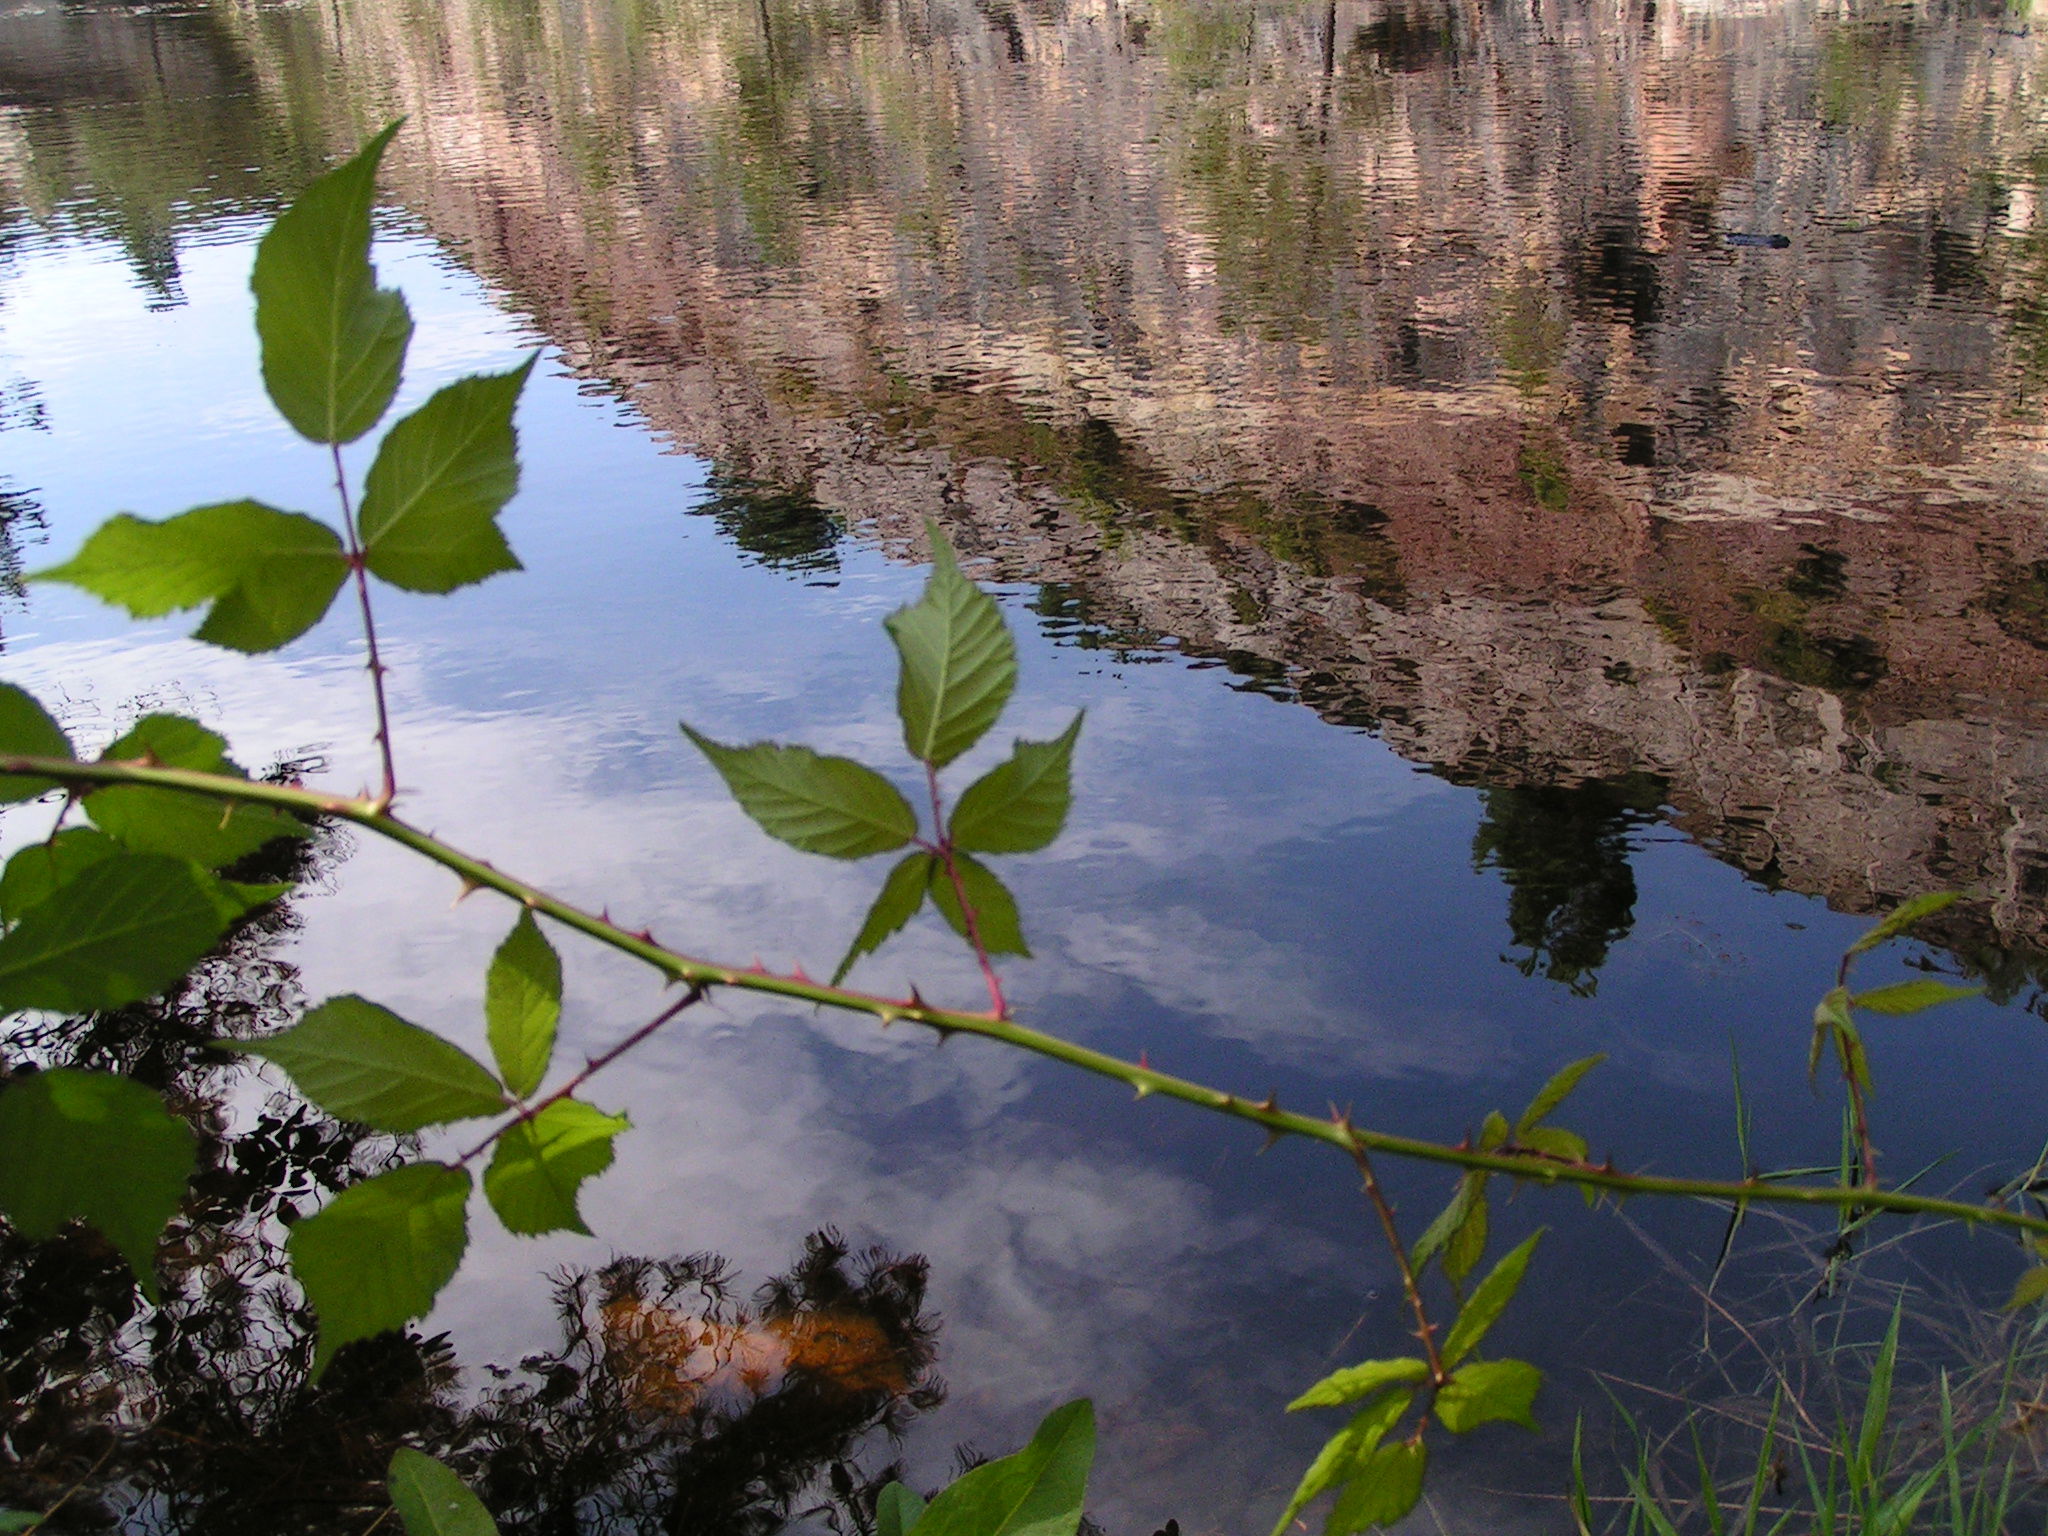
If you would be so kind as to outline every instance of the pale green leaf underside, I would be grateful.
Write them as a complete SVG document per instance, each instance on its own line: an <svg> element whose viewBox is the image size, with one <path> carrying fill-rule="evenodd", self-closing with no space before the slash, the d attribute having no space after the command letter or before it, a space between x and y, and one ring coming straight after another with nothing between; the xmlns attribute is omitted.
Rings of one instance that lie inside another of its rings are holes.
<svg viewBox="0 0 2048 1536"><path fill-rule="evenodd" d="M498 1526L486 1507L453 1470L431 1456L403 1446L394 1453L387 1474L387 1489L407 1536L497 1536Z"/></svg>
<svg viewBox="0 0 2048 1536"><path fill-rule="evenodd" d="M626 1117L608 1114L580 1101L569 1099L549 1105L530 1121L514 1125L499 1140L483 1181L487 1198L507 1230L520 1235L538 1235L560 1229L589 1234L577 1206L581 1183L611 1166L614 1157L613 1140L630 1127Z"/></svg>
<svg viewBox="0 0 2048 1536"><path fill-rule="evenodd" d="M71 1219L83 1220L98 1229L124 1255L147 1296L157 1298L154 1257L160 1234L177 1211L196 1164L195 1138L188 1125L169 1112L156 1092L127 1077L61 1068L16 1079L0 1092L0 1211L29 1239L46 1239Z"/></svg>
<svg viewBox="0 0 2048 1536"><path fill-rule="evenodd" d="M32 696L12 684L0 684L0 753L72 759L76 754L63 731ZM0 776L0 805L30 799L59 786L49 779Z"/></svg>
<svg viewBox="0 0 2048 1536"><path fill-rule="evenodd" d="M1400 1358L1366 1362L1331 1373L1287 1405L1289 1412L1313 1408L1341 1406L1368 1398L1390 1386L1419 1382L1428 1378L1428 1365L1420 1358Z"/></svg>
<svg viewBox="0 0 2048 1536"><path fill-rule="evenodd" d="M161 855L124 854L95 861L27 911L0 941L0 1010L31 1008L77 1013L117 1007L154 995L173 984L210 951L232 921L219 902L219 884L184 860Z"/></svg>
<svg viewBox="0 0 2048 1536"><path fill-rule="evenodd" d="M763 742L731 748L704 737L685 724L681 728L720 773L743 810L768 834L800 850L848 860L898 849L910 841L918 831L914 813L900 792L883 777L849 758L821 755L805 747Z"/></svg>
<svg viewBox="0 0 2048 1536"><path fill-rule="evenodd" d="M934 567L921 600L889 616L884 622L900 654L898 709L908 750L918 758L941 768L974 745L998 718L1015 684L1017 669L1014 643L993 600L965 578L944 535L933 525Z"/></svg>
<svg viewBox="0 0 2048 1536"><path fill-rule="evenodd" d="M1084 717L1080 713L1060 736L1048 742L1016 741L1011 756L964 791L953 813L949 828L956 848L996 854L1032 852L1048 846L1062 830L1071 804L1071 757Z"/></svg>
<svg viewBox="0 0 2048 1536"><path fill-rule="evenodd" d="M1435 1399L1435 1412L1446 1428L1457 1434L1490 1422L1505 1421L1536 1429L1531 1407L1543 1377L1534 1365L1516 1360L1468 1362L1459 1368Z"/></svg>
<svg viewBox="0 0 2048 1536"><path fill-rule="evenodd" d="M915 1536L1074 1536L1082 1514L1087 1478L1094 1452L1095 1430L1092 1404L1084 1398L1055 1409L1043 1420L1028 1446L1018 1452L974 1469L938 1494L915 1524Z"/></svg>
<svg viewBox="0 0 2048 1536"><path fill-rule="evenodd" d="M992 954L1014 954L1028 957L1030 953L1022 933L1020 915L1013 895L991 869L964 853L956 853L952 864L974 914L975 923L983 948ZM928 886L935 905L957 934L968 938L968 927L957 887L941 862L932 860Z"/></svg>
<svg viewBox="0 0 2048 1536"><path fill-rule="evenodd" d="M909 922L923 906L933 865L932 855L917 851L899 861L891 870L867 915L862 927L835 971L830 984L837 986L860 957L874 951Z"/></svg>
<svg viewBox="0 0 2048 1536"><path fill-rule="evenodd" d="M512 931L497 950L487 972L485 1005L489 1042L501 1076L512 1094L525 1099L537 1090L551 1062L561 1009L562 973L560 958L541 932L531 912L523 910Z"/></svg>
<svg viewBox="0 0 2048 1536"><path fill-rule="evenodd" d="M308 1011L298 1024L280 1034L257 1040L221 1042L222 1046L263 1057L284 1069L300 1092L330 1114L392 1133L408 1133L434 1125L494 1114L507 1107L505 1097L488 1071L458 1047L358 996L344 995Z"/></svg>

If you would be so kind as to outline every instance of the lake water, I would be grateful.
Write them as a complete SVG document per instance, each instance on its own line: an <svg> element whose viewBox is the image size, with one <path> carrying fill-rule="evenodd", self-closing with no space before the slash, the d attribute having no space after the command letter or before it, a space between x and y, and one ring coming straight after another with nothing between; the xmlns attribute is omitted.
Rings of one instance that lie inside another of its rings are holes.
<svg viewBox="0 0 2048 1536"><path fill-rule="evenodd" d="M1973 1194L2033 1164L2044 1135L2040 992L2048 913L2048 100L2028 17L1998 5L1636 0L1271 4L1216 0L491 0L118 6L0 3L0 491L21 565L51 564L115 509L156 516L244 494L325 514L324 461L271 416L258 381L246 286L254 240L282 196L397 114L377 260L418 318L402 406L456 375L543 351L519 418L526 479L504 525L526 568L450 599L381 596L407 812L460 845L698 953L830 969L881 873L804 858L756 833L676 725L899 761L885 615L917 594L931 518L1000 596L1023 652L1018 701L969 769L1087 709L1068 833L1009 869L1035 956L1006 967L1023 1018L1171 1070L1411 1133L1454 1138L1576 1056L1606 1051L1570 1118L1626 1165L1736 1175L1734 1061L1767 1167L1833 1162L1838 1111L1804 1076L1809 1014L1846 940L1905 896L1952 887L1967 899L1869 978L1925 963L1987 984L1991 998L1871 1029L1884 1168ZM814 1229L928 1259L946 1401L912 1424L903 1454L935 1484L959 1441L1006 1449L1054 1402L1092 1394L1105 1432L1090 1510L1111 1533L1263 1531L1328 1429L1279 1409L1324 1370L1405 1344L1398 1286L1344 1162L1013 1056L722 997L599 1080L637 1127L584 1202L595 1239L480 1236L427 1330L449 1334L472 1379L553 1339L549 1272L621 1254L723 1253L750 1282L787 1266ZM1711 1209L1599 1212L1544 1194L1502 1211L1500 1233L1553 1227L1502 1340L1550 1372L1539 1437L1502 1429L1449 1458L1414 1528L1555 1530L1571 1420L1604 1372L1671 1387L1696 1373L1700 1304L1671 1267L1704 1277L1726 1225ZM59 588L31 587L4 610L5 670L93 742L155 704L198 713L250 764L314 758L346 790L375 772L359 647L346 607L275 659L214 652ZM357 846L318 880L281 952L307 998L355 990L476 1045L483 967L509 916L381 847ZM570 1044L594 1051L658 1006L640 974L568 944ZM975 1006L973 965L928 917L854 974ZM1954 1239L1929 1249L1935 1281L1994 1297L2019 1266L2008 1244ZM1818 1242L1753 1254L1755 1293L1813 1268ZM1418 1228L1445 1178L1389 1169Z"/></svg>

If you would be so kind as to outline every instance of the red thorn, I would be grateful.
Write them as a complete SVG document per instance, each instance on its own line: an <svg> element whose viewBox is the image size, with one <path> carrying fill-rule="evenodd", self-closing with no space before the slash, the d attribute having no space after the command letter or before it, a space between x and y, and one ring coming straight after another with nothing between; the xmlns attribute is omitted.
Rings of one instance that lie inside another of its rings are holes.
<svg viewBox="0 0 2048 1536"><path fill-rule="evenodd" d="M807 983L812 981L804 966L799 962L793 966L791 974L793 979Z"/></svg>
<svg viewBox="0 0 2048 1536"><path fill-rule="evenodd" d="M1148 1052L1141 1049L1138 1059L1138 1064L1141 1069L1149 1070L1149 1059Z"/></svg>

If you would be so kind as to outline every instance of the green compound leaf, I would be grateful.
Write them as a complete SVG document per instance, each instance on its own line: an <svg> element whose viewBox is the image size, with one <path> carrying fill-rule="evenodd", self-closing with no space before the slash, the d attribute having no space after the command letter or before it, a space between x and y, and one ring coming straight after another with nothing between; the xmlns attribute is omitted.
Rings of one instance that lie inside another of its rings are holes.
<svg viewBox="0 0 2048 1536"><path fill-rule="evenodd" d="M925 1501L901 1482L891 1482L882 1489L876 1503L876 1536L908 1536L925 1510Z"/></svg>
<svg viewBox="0 0 2048 1536"><path fill-rule="evenodd" d="M882 776L849 758L821 755L808 748L764 742L741 747L726 747L683 725L683 731L720 773L743 809L766 833L800 850L843 859L854 859L901 848L917 834L915 814L901 793Z"/></svg>
<svg viewBox="0 0 2048 1536"><path fill-rule="evenodd" d="M1943 1003L1981 995L1983 987L1959 986L1933 978L1922 978L1885 986L1855 995L1848 1000L1853 1007L1888 1015L1909 1015Z"/></svg>
<svg viewBox="0 0 2048 1536"><path fill-rule="evenodd" d="M1050 845L1063 828L1071 803L1070 774L1072 752L1084 718L1078 713L1066 731L1050 742L1015 741L1012 756L971 785L961 796L950 821L950 834L956 847L986 853L1019 853L1036 851Z"/></svg>
<svg viewBox="0 0 2048 1536"><path fill-rule="evenodd" d="M0 753L73 759L76 754L65 734L34 697L14 685L0 683ZM59 786L54 780L0 775L0 805L32 799Z"/></svg>
<svg viewBox="0 0 2048 1536"><path fill-rule="evenodd" d="M1549 1116L1576 1087L1587 1074L1607 1059L1605 1053L1599 1053L1571 1063L1555 1073L1533 1099L1516 1124L1517 1135L1526 1145L1528 1132Z"/></svg>
<svg viewBox="0 0 2048 1536"><path fill-rule="evenodd" d="M1543 1234L1540 1229L1502 1258L1466 1301L1443 1345L1441 1356L1445 1367L1454 1367L1479 1344L1518 1289L1536 1245Z"/></svg>
<svg viewBox="0 0 2048 1536"><path fill-rule="evenodd" d="M1540 1370L1525 1361L1507 1360L1468 1363L1460 1367L1437 1395L1434 1406L1438 1418L1451 1432L1461 1434L1486 1422L1507 1421L1536 1429L1531 1406L1543 1379Z"/></svg>
<svg viewBox="0 0 2048 1536"><path fill-rule="evenodd" d="M0 1210L28 1239L49 1239L69 1220L80 1219L97 1228L126 1258L147 1298L157 1300L154 1255L160 1235L177 1210L196 1165L195 1137L187 1125L168 1111L157 1093L127 1077L61 1068L14 1079L0 1094Z"/></svg>
<svg viewBox="0 0 2048 1536"><path fill-rule="evenodd" d="M1017 1453L976 1468L936 1495L915 1526L915 1536L1073 1536L1079 1525L1095 1443L1095 1425L1091 1401L1080 1399L1053 1410L1041 1423L1029 1444Z"/></svg>
<svg viewBox="0 0 2048 1536"><path fill-rule="evenodd" d="M1391 1386L1420 1382L1428 1378L1428 1364L1420 1358L1398 1358L1367 1362L1332 1373L1308 1389L1286 1406L1289 1412L1312 1408L1342 1406L1368 1398Z"/></svg>
<svg viewBox="0 0 2048 1536"><path fill-rule="evenodd" d="M318 1330L312 1376L317 1379L340 1346L396 1328L425 1315L458 1267L467 1243L466 1207L472 1180L465 1169L424 1161L394 1169L344 1190L318 1213L293 1225L286 1245L295 1274L317 1316Z"/></svg>
<svg viewBox="0 0 2048 1536"><path fill-rule="evenodd" d="M28 910L0 941L0 1010L31 1008L78 1013L117 1007L157 994L178 980L214 947L232 920L220 901L220 884L185 860L159 855L124 854L93 862Z"/></svg>
<svg viewBox="0 0 2048 1536"><path fill-rule="evenodd" d="M496 522L497 515L517 490L520 477L513 414L535 359L505 373L466 377L443 388L389 431L367 476L359 519L366 564L371 573L406 590L442 594L519 566Z"/></svg>
<svg viewBox="0 0 2048 1536"><path fill-rule="evenodd" d="M1388 1431L1400 1420L1414 1400L1414 1391L1398 1391L1366 1407L1324 1445L1304 1475L1273 1530L1272 1536L1284 1536L1298 1515L1314 1499L1341 1480L1374 1452Z"/></svg>
<svg viewBox="0 0 2048 1536"><path fill-rule="evenodd" d="M956 852L952 863L971 906L982 945L990 954L1015 954L1028 957L1030 952L1022 934L1020 917L1014 897L993 871L963 852ZM959 936L968 937L967 921L953 879L949 877L942 862L933 859L929 875L929 888L934 904Z"/></svg>
<svg viewBox="0 0 2048 1536"><path fill-rule="evenodd" d="M854 941L832 976L831 984L837 986L860 957L874 951L909 922L922 907L932 875L933 861L930 855L919 852L908 855L892 868Z"/></svg>
<svg viewBox="0 0 2048 1536"><path fill-rule="evenodd" d="M523 911L510 934L496 952L487 972L485 1002L489 1042L505 1086L522 1100L536 1091L550 1066L561 1011L562 973L560 958L540 930L530 911Z"/></svg>
<svg viewBox="0 0 2048 1536"><path fill-rule="evenodd" d="M119 784L91 793L84 802L87 812L100 828L135 852L177 854L213 869L233 862L279 838L309 836L307 824L282 811L260 805L223 805L188 793ZM102 754L103 761L148 761L155 765L246 778L246 774L226 757L224 739L187 718L170 715L145 716Z"/></svg>
<svg viewBox="0 0 2048 1536"><path fill-rule="evenodd" d="M1961 899L1962 892L1946 891L1926 894L1904 902L1850 945L1846 953L1852 955L1865 952L1903 933L1915 923L1954 904Z"/></svg>
<svg viewBox="0 0 2048 1536"><path fill-rule="evenodd" d="M290 1030L259 1040L218 1040L219 1047L259 1056L281 1066L301 1093L331 1115L393 1133L408 1133L432 1126L496 1113L509 1106L494 1077L468 1054L443 1039L358 996L344 994L309 1011Z"/></svg>
<svg viewBox="0 0 2048 1536"><path fill-rule="evenodd" d="M613 1139L631 1126L626 1117L607 1114L579 1101L566 1098L546 1107L530 1121L513 1125L500 1139L483 1180L486 1197L508 1231L521 1235L537 1235L561 1229L590 1235L576 1204L582 1182L608 1168L614 1159Z"/></svg>
<svg viewBox="0 0 2048 1536"><path fill-rule="evenodd" d="M407 1536L497 1536L498 1526L489 1511L453 1470L431 1456L403 1446L393 1454L387 1474L387 1489Z"/></svg>
<svg viewBox="0 0 2048 1536"><path fill-rule="evenodd" d="M1357 1464L1325 1525L1324 1536L1347 1536L1373 1528L1392 1525L1407 1516L1419 1501L1427 1468L1427 1446L1422 1442L1405 1440L1378 1446Z"/></svg>
<svg viewBox="0 0 2048 1536"><path fill-rule="evenodd" d="M922 598L884 620L900 656L898 708L909 752L922 761L942 768L973 746L997 720L1015 685L1017 667L1014 643L993 600L962 575L951 546L935 524L929 525L935 563Z"/></svg>
<svg viewBox="0 0 2048 1536"><path fill-rule="evenodd" d="M313 182L277 220L259 244L252 277L265 387L278 410L300 434L317 443L344 444L362 436L382 417L396 391L413 324L402 295L375 287L376 273L368 258L377 166L398 122L378 133L351 161Z"/></svg>
<svg viewBox="0 0 2048 1536"><path fill-rule="evenodd" d="M36 574L35 579L73 584L144 619L212 602L213 606L194 638L248 654L275 650L306 632L325 615L349 568L338 535L313 518L244 500L202 507L156 523L121 513L100 526L70 562Z"/></svg>

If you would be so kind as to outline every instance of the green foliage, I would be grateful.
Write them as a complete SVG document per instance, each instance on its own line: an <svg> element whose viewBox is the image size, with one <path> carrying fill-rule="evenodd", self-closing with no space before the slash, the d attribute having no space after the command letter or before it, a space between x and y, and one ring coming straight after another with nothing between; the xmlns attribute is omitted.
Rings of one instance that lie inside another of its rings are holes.
<svg viewBox="0 0 2048 1536"><path fill-rule="evenodd" d="M348 562L339 537L320 521L248 500L201 507L157 523L121 514L100 526L70 562L37 573L35 579L72 584L143 619L212 603L195 638L249 654L274 650L303 634L324 616L347 574Z"/></svg>
<svg viewBox="0 0 2048 1536"><path fill-rule="evenodd" d="M1423 1382L1429 1378L1429 1364L1421 1358L1406 1357L1366 1362L1337 1371L1324 1378L1287 1405L1289 1412L1313 1408L1343 1406L1369 1398L1393 1386Z"/></svg>
<svg viewBox="0 0 2048 1536"><path fill-rule="evenodd" d="M1533 1401L1543 1378L1531 1363L1515 1360L1469 1362L1459 1367L1437 1394L1433 1404L1436 1415L1448 1430L1461 1434L1488 1422L1507 1421L1536 1429L1532 1413Z"/></svg>
<svg viewBox="0 0 2048 1536"><path fill-rule="evenodd" d="M13 924L29 909L52 895L61 886L88 866L120 853L120 845L104 833L90 827L67 828L40 842L28 844L15 852L0 873L0 923Z"/></svg>
<svg viewBox="0 0 2048 1536"><path fill-rule="evenodd" d="M1095 1426L1092 1403L1080 1398L1048 1413L1025 1449L975 1468L937 1495L910 1528L915 1536L1075 1536L1083 1511L1087 1478L1094 1454Z"/></svg>
<svg viewBox="0 0 2048 1536"><path fill-rule="evenodd" d="M1489 1215L1486 1191L1489 1176L1481 1170L1462 1174L1450 1202L1418 1239L1410 1255L1410 1265L1418 1270L1440 1252L1445 1275L1456 1285L1462 1285L1483 1254L1488 1234Z"/></svg>
<svg viewBox="0 0 2048 1536"><path fill-rule="evenodd" d="M0 1510L0 1533L20 1533L33 1531L39 1528L47 1517L43 1515L25 1511L9 1510Z"/></svg>
<svg viewBox="0 0 2048 1536"><path fill-rule="evenodd" d="M1021 920L1014 897L992 870L963 852L953 854L951 874L938 859L933 861L928 884L934 905L958 935L970 937L966 911L962 907L962 894L975 919L974 934L988 953L1030 955L1022 933Z"/></svg>
<svg viewBox="0 0 2048 1536"><path fill-rule="evenodd" d="M1920 895L1903 903L1851 944L1846 952L1851 956L1863 953L1905 933L1912 925L1953 905L1962 897L1960 892L1944 891Z"/></svg>
<svg viewBox="0 0 2048 1536"><path fill-rule="evenodd" d="M1474 1290L1459 1313L1442 1347L1442 1359L1447 1368L1456 1366L1481 1342L1519 1288L1534 1250L1542 1235L1540 1229L1504 1256Z"/></svg>
<svg viewBox="0 0 2048 1536"><path fill-rule="evenodd" d="M187 1125L168 1111L157 1093L124 1076L59 1068L16 1079L0 1092L0 1210L26 1237L49 1238L69 1220L83 1220L98 1229L126 1258L145 1294L153 1301L158 1297L153 1258L160 1234L177 1211L196 1164L195 1137Z"/></svg>
<svg viewBox="0 0 2048 1536"><path fill-rule="evenodd" d="M938 865L930 854L918 852L906 856L894 866L871 907L861 929L831 977L832 984L837 985L861 956L872 952L907 924L921 909Z"/></svg>
<svg viewBox="0 0 2048 1536"><path fill-rule="evenodd" d="M921 599L889 616L884 623L901 657L897 705L910 755L935 767L944 767L974 745L996 721L1014 688L1017 674L1015 644L993 600L962 575L950 544L935 524L927 524L933 547L933 570Z"/></svg>
<svg viewBox="0 0 2048 1536"><path fill-rule="evenodd" d="M607 1114L575 1099L561 1099L548 1105L530 1119L514 1123L499 1138L483 1180L486 1198L508 1231L526 1236L561 1230L590 1234L576 1206L581 1183L608 1168L613 1160L613 1140L630 1126L626 1117Z"/></svg>
<svg viewBox="0 0 2048 1536"><path fill-rule="evenodd" d="M316 1214L295 1224L286 1243L293 1270L317 1317L318 1329L313 1372L317 1379L342 1345L402 1326L426 1314L459 1265L468 1238L466 1209L472 1181L467 1170L430 1161L396 1168L344 1190Z"/></svg>
<svg viewBox="0 0 2048 1536"><path fill-rule="evenodd" d="M506 373L466 377L441 389L415 412L397 422L384 439L366 480L358 522L368 571L393 585L416 592L445 593L519 566L496 523L496 516L516 491L519 477L513 414L536 357Z"/></svg>
<svg viewBox="0 0 2048 1536"><path fill-rule="evenodd" d="M450 1468L427 1454L402 1447L393 1454L387 1475L387 1488L407 1536L497 1536L498 1526L486 1507Z"/></svg>
<svg viewBox="0 0 2048 1536"><path fill-rule="evenodd" d="M507 1107L506 1098L489 1072L461 1049L360 997L345 994L307 1012L298 1024L275 1036L253 1041L221 1041L221 1046L266 1058L285 1070L301 1093L330 1114L393 1133L409 1133L432 1126L496 1113Z"/></svg>
<svg viewBox="0 0 2048 1536"><path fill-rule="evenodd" d="M901 1482L891 1482L881 1490L876 1503L876 1536L907 1536L926 1508L925 1502Z"/></svg>
<svg viewBox="0 0 2048 1536"><path fill-rule="evenodd" d="M1283 1536L1306 1505L1333 1487L1347 1487L1354 1479L1375 1474L1371 1460L1385 1436L1413 1404L1415 1393L1404 1389L1382 1397L1355 1415L1351 1421L1325 1444L1303 1476L1273 1530L1272 1536Z"/></svg>
<svg viewBox="0 0 2048 1536"><path fill-rule="evenodd" d="M711 760L746 813L767 833L800 850L843 859L855 859L900 848L917 834L916 816L900 792L879 774L848 758L817 754L808 748L763 742L741 747L726 747L701 735L685 724L682 732Z"/></svg>
<svg viewBox="0 0 2048 1536"><path fill-rule="evenodd" d="M1072 753L1086 712L1080 713L1060 736L1049 742L1016 741L1011 757L964 790L948 824L955 848L996 854L1034 852L1048 846L1062 830L1071 804L1070 774Z"/></svg>
<svg viewBox="0 0 2048 1536"><path fill-rule="evenodd" d="M560 959L539 928L530 910L522 910L512 931L494 955L487 973L485 1010L490 1047L506 1087L515 1097L523 1099L536 1092L551 1062L561 1010L562 972ZM4 897L4 882L0 882L0 897Z"/></svg>
<svg viewBox="0 0 2048 1536"><path fill-rule="evenodd" d="M114 785L96 791L86 799L86 810L97 825L134 851L176 854L214 869L240 859L279 838L307 836L308 827L287 813L264 806L219 804L176 791ZM193 721L174 715L149 715L140 720L101 755L108 761L142 760L163 766L243 778L244 772L227 758L225 740Z"/></svg>
<svg viewBox="0 0 2048 1536"><path fill-rule="evenodd" d="M1551 1077L1533 1099L1516 1123L1515 1129L1518 1137L1526 1143L1527 1135L1560 1106L1585 1076L1607 1059L1605 1053L1598 1053L1570 1063Z"/></svg>
<svg viewBox="0 0 2048 1536"><path fill-rule="evenodd" d="M0 683L0 752L71 759L75 753L63 731L33 697L14 685ZM54 781L20 776L0 776L0 805L31 799L58 787Z"/></svg>
<svg viewBox="0 0 2048 1536"><path fill-rule="evenodd" d="M34 1008L77 1013L117 1007L151 996L176 982L215 946L233 918L223 907L220 883L186 860L166 856L123 853L92 862L24 912L0 941L0 1011Z"/></svg>
<svg viewBox="0 0 2048 1536"><path fill-rule="evenodd" d="M1342 1536L1392 1524L1408 1515L1420 1499L1428 1460L1428 1446L1418 1438L1379 1444L1355 1465L1325 1526L1325 1536Z"/></svg>
<svg viewBox="0 0 2048 1536"><path fill-rule="evenodd" d="M402 295L375 287L375 271L368 258L376 168L399 123L393 122L344 165L313 182L277 220L259 245L252 280L265 386L276 408L301 435L319 444L345 444L363 435L381 418L397 390L413 323Z"/></svg>
<svg viewBox="0 0 2048 1536"><path fill-rule="evenodd" d="M1854 1007L1889 1015L1909 1015L1946 1002L1964 999L1982 994L1982 987L1954 985L1932 977L1909 980L1856 994L1849 1000Z"/></svg>

